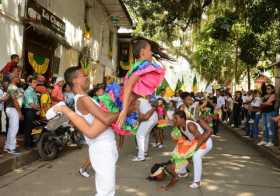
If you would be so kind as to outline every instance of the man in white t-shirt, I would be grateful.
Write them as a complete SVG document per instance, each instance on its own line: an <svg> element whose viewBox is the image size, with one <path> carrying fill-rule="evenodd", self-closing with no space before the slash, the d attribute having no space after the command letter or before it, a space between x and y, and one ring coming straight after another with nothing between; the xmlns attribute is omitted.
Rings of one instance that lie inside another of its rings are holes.
<svg viewBox="0 0 280 196"><path fill-rule="evenodd" d="M217 91L216 95L217 93L216 97L217 95L217 103L216 108L218 109L222 109L225 105L226 101L225 103L225 97L219 92L221 91Z"/></svg>
<svg viewBox="0 0 280 196"><path fill-rule="evenodd" d="M109 126L117 120L119 114L102 111L97 103L89 97L87 96L86 92L89 86L89 81L88 76L84 74L80 67L71 67L66 70L64 75L67 83L71 86L73 91L75 94L75 112L64 106L55 106L55 111L64 113L75 126L84 134L89 147L89 156L92 167L95 171L96 196L114 196L116 189L116 164L118 157L118 153L115 138L113 131Z"/></svg>
<svg viewBox="0 0 280 196"><path fill-rule="evenodd" d="M158 117L156 111L155 113L155 108L153 108L147 99L143 98L138 98L140 119L141 122L137 131L136 138L138 149L138 155L131 161L143 161L145 160L145 156L147 156L148 150L150 133L153 127L157 124L158 120Z"/></svg>

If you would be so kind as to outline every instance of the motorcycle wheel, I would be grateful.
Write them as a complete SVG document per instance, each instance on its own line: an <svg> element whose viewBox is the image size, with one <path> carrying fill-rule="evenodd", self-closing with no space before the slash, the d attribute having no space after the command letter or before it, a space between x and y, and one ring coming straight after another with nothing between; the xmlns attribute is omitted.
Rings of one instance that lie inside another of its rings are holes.
<svg viewBox="0 0 280 196"><path fill-rule="evenodd" d="M56 158L58 154L58 148L54 141L50 138L53 134L46 132L44 132L41 136L41 137L37 145L39 155L43 161L48 161L52 160Z"/></svg>

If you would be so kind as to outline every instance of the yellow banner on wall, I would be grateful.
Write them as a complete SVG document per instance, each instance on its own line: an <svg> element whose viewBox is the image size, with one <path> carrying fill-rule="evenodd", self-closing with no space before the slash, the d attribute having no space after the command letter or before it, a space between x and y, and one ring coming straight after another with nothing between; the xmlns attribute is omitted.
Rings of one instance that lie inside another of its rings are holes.
<svg viewBox="0 0 280 196"><path fill-rule="evenodd" d="M47 70L49 65L49 59L45 57L40 55L36 55L33 53L32 52L28 52L28 60L34 71L39 74L43 74L46 73Z"/></svg>

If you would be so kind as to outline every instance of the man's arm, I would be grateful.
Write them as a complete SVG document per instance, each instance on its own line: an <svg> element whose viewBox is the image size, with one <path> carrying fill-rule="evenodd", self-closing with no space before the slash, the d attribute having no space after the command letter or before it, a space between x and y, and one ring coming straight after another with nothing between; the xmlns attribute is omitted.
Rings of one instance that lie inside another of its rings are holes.
<svg viewBox="0 0 280 196"><path fill-rule="evenodd" d="M88 137L91 138L95 138L103 132L105 131L108 126L107 126L102 122L98 119L93 120L92 124L88 124L85 120L73 111L66 106L56 106L55 109L56 112L61 112L65 115L66 115L69 120L73 123L76 128L77 128L84 134Z"/></svg>
<svg viewBox="0 0 280 196"><path fill-rule="evenodd" d="M109 126L111 126L113 122L114 122L117 120L119 113L115 113L105 112L97 105L93 102L91 98L87 96L80 97L77 104L79 108L86 111L91 114L96 118L97 118L106 125Z"/></svg>

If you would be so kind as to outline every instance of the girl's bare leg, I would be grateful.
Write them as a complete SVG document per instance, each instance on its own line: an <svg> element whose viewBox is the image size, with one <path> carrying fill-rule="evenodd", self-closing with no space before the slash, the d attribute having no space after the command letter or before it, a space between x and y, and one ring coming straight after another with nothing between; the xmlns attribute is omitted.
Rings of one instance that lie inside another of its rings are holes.
<svg viewBox="0 0 280 196"><path fill-rule="evenodd" d="M159 136L160 138L159 132L159 128L155 128L155 142L157 146L160 142Z"/></svg>
<svg viewBox="0 0 280 196"><path fill-rule="evenodd" d="M179 179L176 173L175 169L175 165L174 164L170 164L172 165L167 166L168 173L171 175L171 179L169 183L166 186L162 186L159 190L160 191L167 191L177 183Z"/></svg>
<svg viewBox="0 0 280 196"><path fill-rule="evenodd" d="M159 141L162 146L164 138L163 133L163 128L160 128L159 131Z"/></svg>
<svg viewBox="0 0 280 196"><path fill-rule="evenodd" d="M118 148L118 150L121 150L124 144L124 136L123 135L119 135Z"/></svg>
<svg viewBox="0 0 280 196"><path fill-rule="evenodd" d="M85 171L89 171L87 170L91 167L91 163L89 159L89 158L85 160L82 165L81 168L82 169Z"/></svg>

